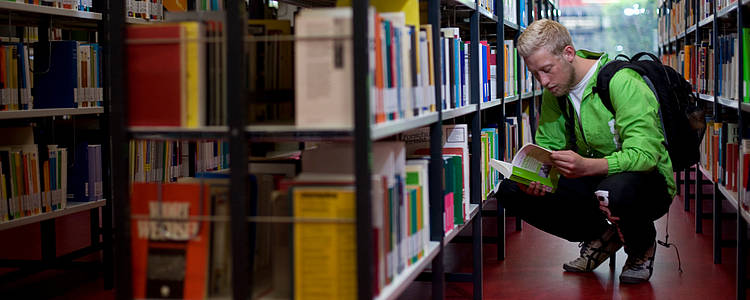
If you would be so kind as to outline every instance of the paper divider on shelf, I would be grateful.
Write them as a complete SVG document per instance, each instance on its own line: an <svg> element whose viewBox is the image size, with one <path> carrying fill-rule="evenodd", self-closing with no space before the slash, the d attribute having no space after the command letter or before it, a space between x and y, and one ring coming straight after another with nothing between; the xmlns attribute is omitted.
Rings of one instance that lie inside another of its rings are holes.
<svg viewBox="0 0 750 300"><path fill-rule="evenodd" d="M6 222L0 223L0 230L4 230L29 224L36 223L46 220L57 218L67 215L69 215L104 206L106 202L106 199L89 202L67 202L66 207L62 209L21 218L11 220Z"/></svg>
<svg viewBox="0 0 750 300"><path fill-rule="evenodd" d="M453 229L446 233L445 232L445 236L444 243L448 243L460 233L465 227L470 225L474 218L477 214L479 209L479 204L470 204L470 210L467 219L464 224L459 225L455 225Z"/></svg>

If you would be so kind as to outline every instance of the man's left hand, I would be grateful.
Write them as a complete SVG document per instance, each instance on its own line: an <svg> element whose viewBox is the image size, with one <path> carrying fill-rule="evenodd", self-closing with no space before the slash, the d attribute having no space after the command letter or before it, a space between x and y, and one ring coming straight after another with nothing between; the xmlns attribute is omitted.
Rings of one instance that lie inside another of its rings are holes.
<svg viewBox="0 0 750 300"><path fill-rule="evenodd" d="M550 157L551 157L553 163L558 169L562 175L568 178L576 178L594 175L606 175L608 171L608 164L606 159L596 159L584 158L574 151L568 150L561 151L553 151Z"/></svg>

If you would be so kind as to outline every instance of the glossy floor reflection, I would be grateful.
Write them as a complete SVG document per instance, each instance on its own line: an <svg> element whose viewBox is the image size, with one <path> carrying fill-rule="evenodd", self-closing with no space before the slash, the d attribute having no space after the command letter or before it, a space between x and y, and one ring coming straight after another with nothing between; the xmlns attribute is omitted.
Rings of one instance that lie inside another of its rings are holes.
<svg viewBox="0 0 750 300"><path fill-rule="evenodd" d="M674 199L670 211L669 222L670 242L677 244L682 262L683 273L678 272L678 261L675 249L658 246L653 276L648 283L634 285L620 284L618 276L627 257L622 248L617 255L617 268L611 271L607 261L592 273L580 274L564 272L561 264L576 257L579 250L576 243L571 243L544 233L525 223L522 231L515 231L515 218L506 218L506 258L502 261L496 261L496 245L484 245L484 299L701 299L735 299L735 272L736 248L726 248L722 250L723 264L714 264L712 253L712 221L703 220L704 232L700 234L695 233L694 210L694 199L691 203L691 212L685 212L683 199L679 196ZM471 272L471 244L450 244L446 251L446 271ZM472 299L472 284L448 283L445 291L446 299ZM430 283L413 283L401 299L431 299ZM722 237L728 240L735 240L736 223L735 219L725 219ZM485 218L484 235L495 235L495 218ZM657 238L663 240L667 216L657 221ZM711 211L710 196L706 196L704 211ZM725 212L731 209L729 204L725 203ZM710 192L709 185L705 191Z"/></svg>

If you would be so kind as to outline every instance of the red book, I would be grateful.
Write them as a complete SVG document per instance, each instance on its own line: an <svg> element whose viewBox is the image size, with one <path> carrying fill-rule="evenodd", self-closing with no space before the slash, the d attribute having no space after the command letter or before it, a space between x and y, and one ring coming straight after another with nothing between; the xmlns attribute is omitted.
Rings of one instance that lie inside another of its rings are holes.
<svg viewBox="0 0 750 300"><path fill-rule="evenodd" d="M185 51L183 42L184 34L184 28L177 24L164 24L165 25L130 26L126 28L127 85L128 121L129 126L181 126L185 123L182 118L183 104L185 80L185 69L182 64Z"/></svg>
<svg viewBox="0 0 750 300"><path fill-rule="evenodd" d="M190 217L210 215L210 188L202 188L200 184L181 184L133 183L131 191L131 241L133 298L142 298L203 299L207 297L207 293L210 229L209 222L203 222L187 219Z"/></svg>

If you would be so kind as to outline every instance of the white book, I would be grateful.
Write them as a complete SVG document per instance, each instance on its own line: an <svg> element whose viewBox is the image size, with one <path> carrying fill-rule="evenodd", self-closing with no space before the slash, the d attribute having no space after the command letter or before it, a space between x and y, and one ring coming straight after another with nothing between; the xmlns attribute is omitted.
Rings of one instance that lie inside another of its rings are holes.
<svg viewBox="0 0 750 300"><path fill-rule="evenodd" d="M443 140L443 149L450 148L457 148L461 149L462 153L463 181L463 212L454 211L455 216L462 212L465 218L465 214L469 212L470 202L470 174L469 169L470 161L468 147L468 124L456 124L454 125L444 125L442 138Z"/></svg>
<svg viewBox="0 0 750 300"><path fill-rule="evenodd" d="M351 39L306 40L305 37L327 36L346 36L351 35L352 23L352 11L350 7L338 7L340 8L310 9L301 11L295 20L295 37L302 38L295 41L295 76L296 91L295 95L296 125L301 126L330 127L339 127L350 128L353 124L353 105L355 100L361 101L365 99L353 99L353 72L352 43Z"/></svg>

